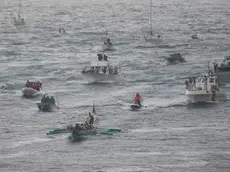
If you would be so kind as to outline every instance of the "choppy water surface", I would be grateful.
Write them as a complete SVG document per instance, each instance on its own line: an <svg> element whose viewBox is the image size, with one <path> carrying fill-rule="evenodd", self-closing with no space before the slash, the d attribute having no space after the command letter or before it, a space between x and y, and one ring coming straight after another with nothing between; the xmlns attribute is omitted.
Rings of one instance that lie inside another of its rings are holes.
<svg viewBox="0 0 230 172"><path fill-rule="evenodd" d="M30 172L47 171L58 172L69 171L143 171L176 172L181 171L188 172L195 171L204 172L208 171L223 172L229 172L230 168L230 132L229 101L197 106L187 104L184 95L184 79L189 76L205 72L208 62L214 60L221 61L224 55L230 55L230 28L230 2L226 0L183 0L153 1L153 29L155 33L163 35L164 41L161 45L145 42L144 37L149 31L149 1L128 0L124 1L115 0L111 1L45 0L23 0L23 13L26 23L25 27L14 27L13 18L18 9L18 0L13 1L0 1L0 84L8 87L0 92L1 113L0 118L0 170L6 172L26 171ZM122 64L123 76L120 81L111 84L86 83L80 73L82 67L95 58L102 45L106 30L108 30L117 51L106 52L112 62ZM49 130L56 127L65 126L85 119L87 111L91 111L92 102L96 101L96 108L100 118L102 127L115 128L121 128L125 132L111 136L96 136L80 142L70 142L67 135L60 135L49 137L44 134ZM35 102L40 99L23 99L20 92L27 79L43 81L43 91L56 96L61 107L57 112L49 113L38 112ZM137 112L129 111L126 106L133 98L136 92L140 92L147 107ZM165 64L164 57L175 52L180 52L188 61L184 64L170 65ZM64 27L67 33L63 35L58 33L58 27ZM189 39L193 33L198 33L199 40ZM230 91L227 84L223 89Z"/></svg>

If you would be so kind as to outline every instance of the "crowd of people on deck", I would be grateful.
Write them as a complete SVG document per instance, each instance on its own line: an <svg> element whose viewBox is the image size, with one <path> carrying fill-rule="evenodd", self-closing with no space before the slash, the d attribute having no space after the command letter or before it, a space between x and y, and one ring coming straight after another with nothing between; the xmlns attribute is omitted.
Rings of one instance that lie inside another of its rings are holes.
<svg viewBox="0 0 230 172"><path fill-rule="evenodd" d="M107 73L111 75L117 75L118 73L118 68L116 66L114 67L111 65L107 65L109 66L91 66L88 70L86 66L82 71L82 73L100 73L105 74ZM98 61L108 61L108 56L104 54L99 53L97 54L98 58Z"/></svg>
<svg viewBox="0 0 230 172"><path fill-rule="evenodd" d="M79 123L75 124L74 128L73 126L69 126L67 129L71 131L75 131L77 132L83 130L83 131L88 130L94 129L94 119L95 121L94 117L91 113L90 111L89 114L89 120L86 120L85 123Z"/></svg>
<svg viewBox="0 0 230 172"><path fill-rule="evenodd" d="M190 91L193 90L207 90L208 88L208 79L209 77L213 77L214 75L212 71L210 70L209 69L208 76L205 75L200 77L196 80L196 78L194 77L190 77L188 80L187 82L187 80L185 81L186 89ZM210 78L209 81L210 83L214 83L214 78ZM199 83L200 83L202 84L198 86L197 87L196 82ZM218 84L218 79L217 82Z"/></svg>
<svg viewBox="0 0 230 172"><path fill-rule="evenodd" d="M98 56L98 60L101 61L108 61L108 56L104 54L98 53L97 56Z"/></svg>
<svg viewBox="0 0 230 172"><path fill-rule="evenodd" d="M48 104L55 105L55 100L53 96L50 97L46 95L43 95L42 100L41 98L41 103L44 104Z"/></svg>
<svg viewBox="0 0 230 172"><path fill-rule="evenodd" d="M30 82L28 79L25 85L25 87L30 88L32 88L38 91L40 91L42 88L42 83L38 82L40 81L36 82Z"/></svg>
<svg viewBox="0 0 230 172"><path fill-rule="evenodd" d="M186 89L189 90L195 90L196 86L196 78L194 77L189 77L188 82L187 80L185 81Z"/></svg>
<svg viewBox="0 0 230 172"><path fill-rule="evenodd" d="M85 69L81 72L84 73L93 73L91 72L96 73L101 73L106 74L108 70L108 74L112 75L116 75L118 74L118 70L116 66L114 67L110 65L111 66L97 67L92 67L94 66L90 67L90 68L89 70L85 70Z"/></svg>

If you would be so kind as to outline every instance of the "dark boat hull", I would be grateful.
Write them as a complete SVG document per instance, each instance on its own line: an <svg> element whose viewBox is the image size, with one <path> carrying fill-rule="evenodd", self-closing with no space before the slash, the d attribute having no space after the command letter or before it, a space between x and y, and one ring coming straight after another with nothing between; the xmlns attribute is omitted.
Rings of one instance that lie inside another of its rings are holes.
<svg viewBox="0 0 230 172"><path fill-rule="evenodd" d="M56 105L53 105L49 103L37 103L38 109L44 112L49 112L53 111L56 107Z"/></svg>
<svg viewBox="0 0 230 172"><path fill-rule="evenodd" d="M141 108L142 107L138 104L131 104L130 107L132 110L136 110Z"/></svg>

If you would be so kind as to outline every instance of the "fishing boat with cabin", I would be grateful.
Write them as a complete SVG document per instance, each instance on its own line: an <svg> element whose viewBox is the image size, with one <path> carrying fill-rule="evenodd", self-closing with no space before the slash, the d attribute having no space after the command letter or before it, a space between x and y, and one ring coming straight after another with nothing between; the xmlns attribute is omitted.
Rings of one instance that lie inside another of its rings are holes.
<svg viewBox="0 0 230 172"><path fill-rule="evenodd" d="M90 81L94 82L97 81L114 81L119 77L120 73L120 69L119 65L112 65L111 62L108 61L108 57L105 55L101 54L97 54L98 56L98 60L96 61L90 62L92 63L88 66L85 66L81 72L83 77L87 80Z"/></svg>
<svg viewBox="0 0 230 172"><path fill-rule="evenodd" d="M189 102L195 103L204 102L209 102L222 101L226 100L226 97L223 91L219 86L219 84L218 77L214 75L211 71L209 71L208 76L204 75L200 76L196 78L194 77L188 79L190 80L186 81L185 80L186 89L185 94Z"/></svg>

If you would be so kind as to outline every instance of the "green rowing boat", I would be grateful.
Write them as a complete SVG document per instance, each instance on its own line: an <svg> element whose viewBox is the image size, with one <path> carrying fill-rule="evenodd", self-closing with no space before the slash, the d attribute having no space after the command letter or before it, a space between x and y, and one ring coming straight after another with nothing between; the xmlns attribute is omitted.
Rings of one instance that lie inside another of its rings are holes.
<svg viewBox="0 0 230 172"><path fill-rule="evenodd" d="M89 132L81 132L81 135L93 135L97 134L108 135L113 135L115 133L122 132L122 130L120 129L110 129L102 128L98 128L93 131ZM67 128L59 129L54 129L47 132L46 135L51 135L60 134L67 133L71 133L71 132L68 128L67 130L68 126Z"/></svg>

